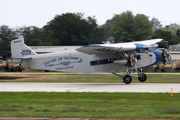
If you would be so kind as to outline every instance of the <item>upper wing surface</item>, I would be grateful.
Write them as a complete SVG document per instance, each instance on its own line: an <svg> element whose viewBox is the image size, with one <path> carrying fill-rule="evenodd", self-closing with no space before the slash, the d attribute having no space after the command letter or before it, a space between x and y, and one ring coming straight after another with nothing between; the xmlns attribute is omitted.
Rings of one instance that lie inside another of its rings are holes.
<svg viewBox="0 0 180 120"><path fill-rule="evenodd" d="M135 42L121 43L111 44L107 44L93 45L89 45L79 48L76 49L77 51L88 54L96 54L111 53L115 53L135 50L137 49L137 44L142 45L140 46L146 45L150 46L155 44L156 43L162 41L162 39L151 39L153 40L148 40Z"/></svg>
<svg viewBox="0 0 180 120"><path fill-rule="evenodd" d="M129 42L132 43L137 44L141 44L145 45L154 46L154 44L155 44L163 40L164 39L153 39L151 40L147 40L134 42Z"/></svg>

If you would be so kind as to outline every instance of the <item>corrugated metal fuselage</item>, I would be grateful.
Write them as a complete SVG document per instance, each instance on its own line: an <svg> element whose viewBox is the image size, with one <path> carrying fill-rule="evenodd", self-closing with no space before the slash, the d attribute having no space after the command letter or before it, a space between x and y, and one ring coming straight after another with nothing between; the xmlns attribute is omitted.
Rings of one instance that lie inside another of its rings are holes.
<svg viewBox="0 0 180 120"><path fill-rule="evenodd" d="M118 54L113 53L105 54L92 54L92 55L81 53L75 50L71 50L69 51L57 52L53 53L41 54L32 56L32 59L24 60L23 61L23 67L28 67L32 69L38 69L56 71L74 72L77 73L93 73L110 72L123 71L127 69L125 65L114 63L117 59L122 60L126 60L126 59L123 52ZM153 50L146 53L138 53L135 51L130 52L127 54L133 54L139 56L139 57L137 61L137 67L140 68L156 64L160 62L161 62L160 54L162 52L158 50ZM129 67L129 69L134 69L131 67Z"/></svg>

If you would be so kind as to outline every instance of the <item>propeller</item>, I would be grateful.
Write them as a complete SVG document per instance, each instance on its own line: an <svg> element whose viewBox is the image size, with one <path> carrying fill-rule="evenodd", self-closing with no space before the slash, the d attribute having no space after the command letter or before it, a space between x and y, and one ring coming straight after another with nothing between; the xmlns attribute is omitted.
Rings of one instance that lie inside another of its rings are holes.
<svg viewBox="0 0 180 120"><path fill-rule="evenodd" d="M172 59L170 50L166 49L164 49L161 54L161 56L162 62L165 66L167 62L171 62L172 64L172 69L174 69L174 61Z"/></svg>
<svg viewBox="0 0 180 120"><path fill-rule="evenodd" d="M170 51L171 50L165 49L163 51L162 49L161 57L163 64L167 64L165 63L168 62L172 61L172 59Z"/></svg>

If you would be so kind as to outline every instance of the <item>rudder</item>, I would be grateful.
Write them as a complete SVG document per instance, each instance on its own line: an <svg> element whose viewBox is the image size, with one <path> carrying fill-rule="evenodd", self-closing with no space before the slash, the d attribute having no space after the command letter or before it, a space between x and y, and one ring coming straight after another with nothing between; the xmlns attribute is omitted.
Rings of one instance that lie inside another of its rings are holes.
<svg viewBox="0 0 180 120"><path fill-rule="evenodd" d="M28 57L33 55L37 55L37 53L25 44L24 43L24 39L22 36L20 37L19 38L12 41L11 42L11 52L12 58L24 57Z"/></svg>

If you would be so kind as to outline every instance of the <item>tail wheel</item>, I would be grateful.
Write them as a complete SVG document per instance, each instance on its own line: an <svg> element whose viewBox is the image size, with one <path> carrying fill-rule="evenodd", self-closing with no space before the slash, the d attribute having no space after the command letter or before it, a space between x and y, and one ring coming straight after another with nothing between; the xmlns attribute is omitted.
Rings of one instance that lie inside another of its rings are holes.
<svg viewBox="0 0 180 120"><path fill-rule="evenodd" d="M11 72L11 70L7 64L7 72Z"/></svg>
<svg viewBox="0 0 180 120"><path fill-rule="evenodd" d="M129 84L132 82L132 77L129 75L125 75L123 78L124 83Z"/></svg>
<svg viewBox="0 0 180 120"><path fill-rule="evenodd" d="M16 69L16 71L22 72L22 68L19 66L17 66Z"/></svg>
<svg viewBox="0 0 180 120"><path fill-rule="evenodd" d="M20 66L18 70L20 72L22 72L22 68Z"/></svg>
<svg viewBox="0 0 180 120"><path fill-rule="evenodd" d="M148 79L147 78L146 74L142 73L142 75L140 74L141 77L138 77L138 78L140 82L144 82Z"/></svg>

